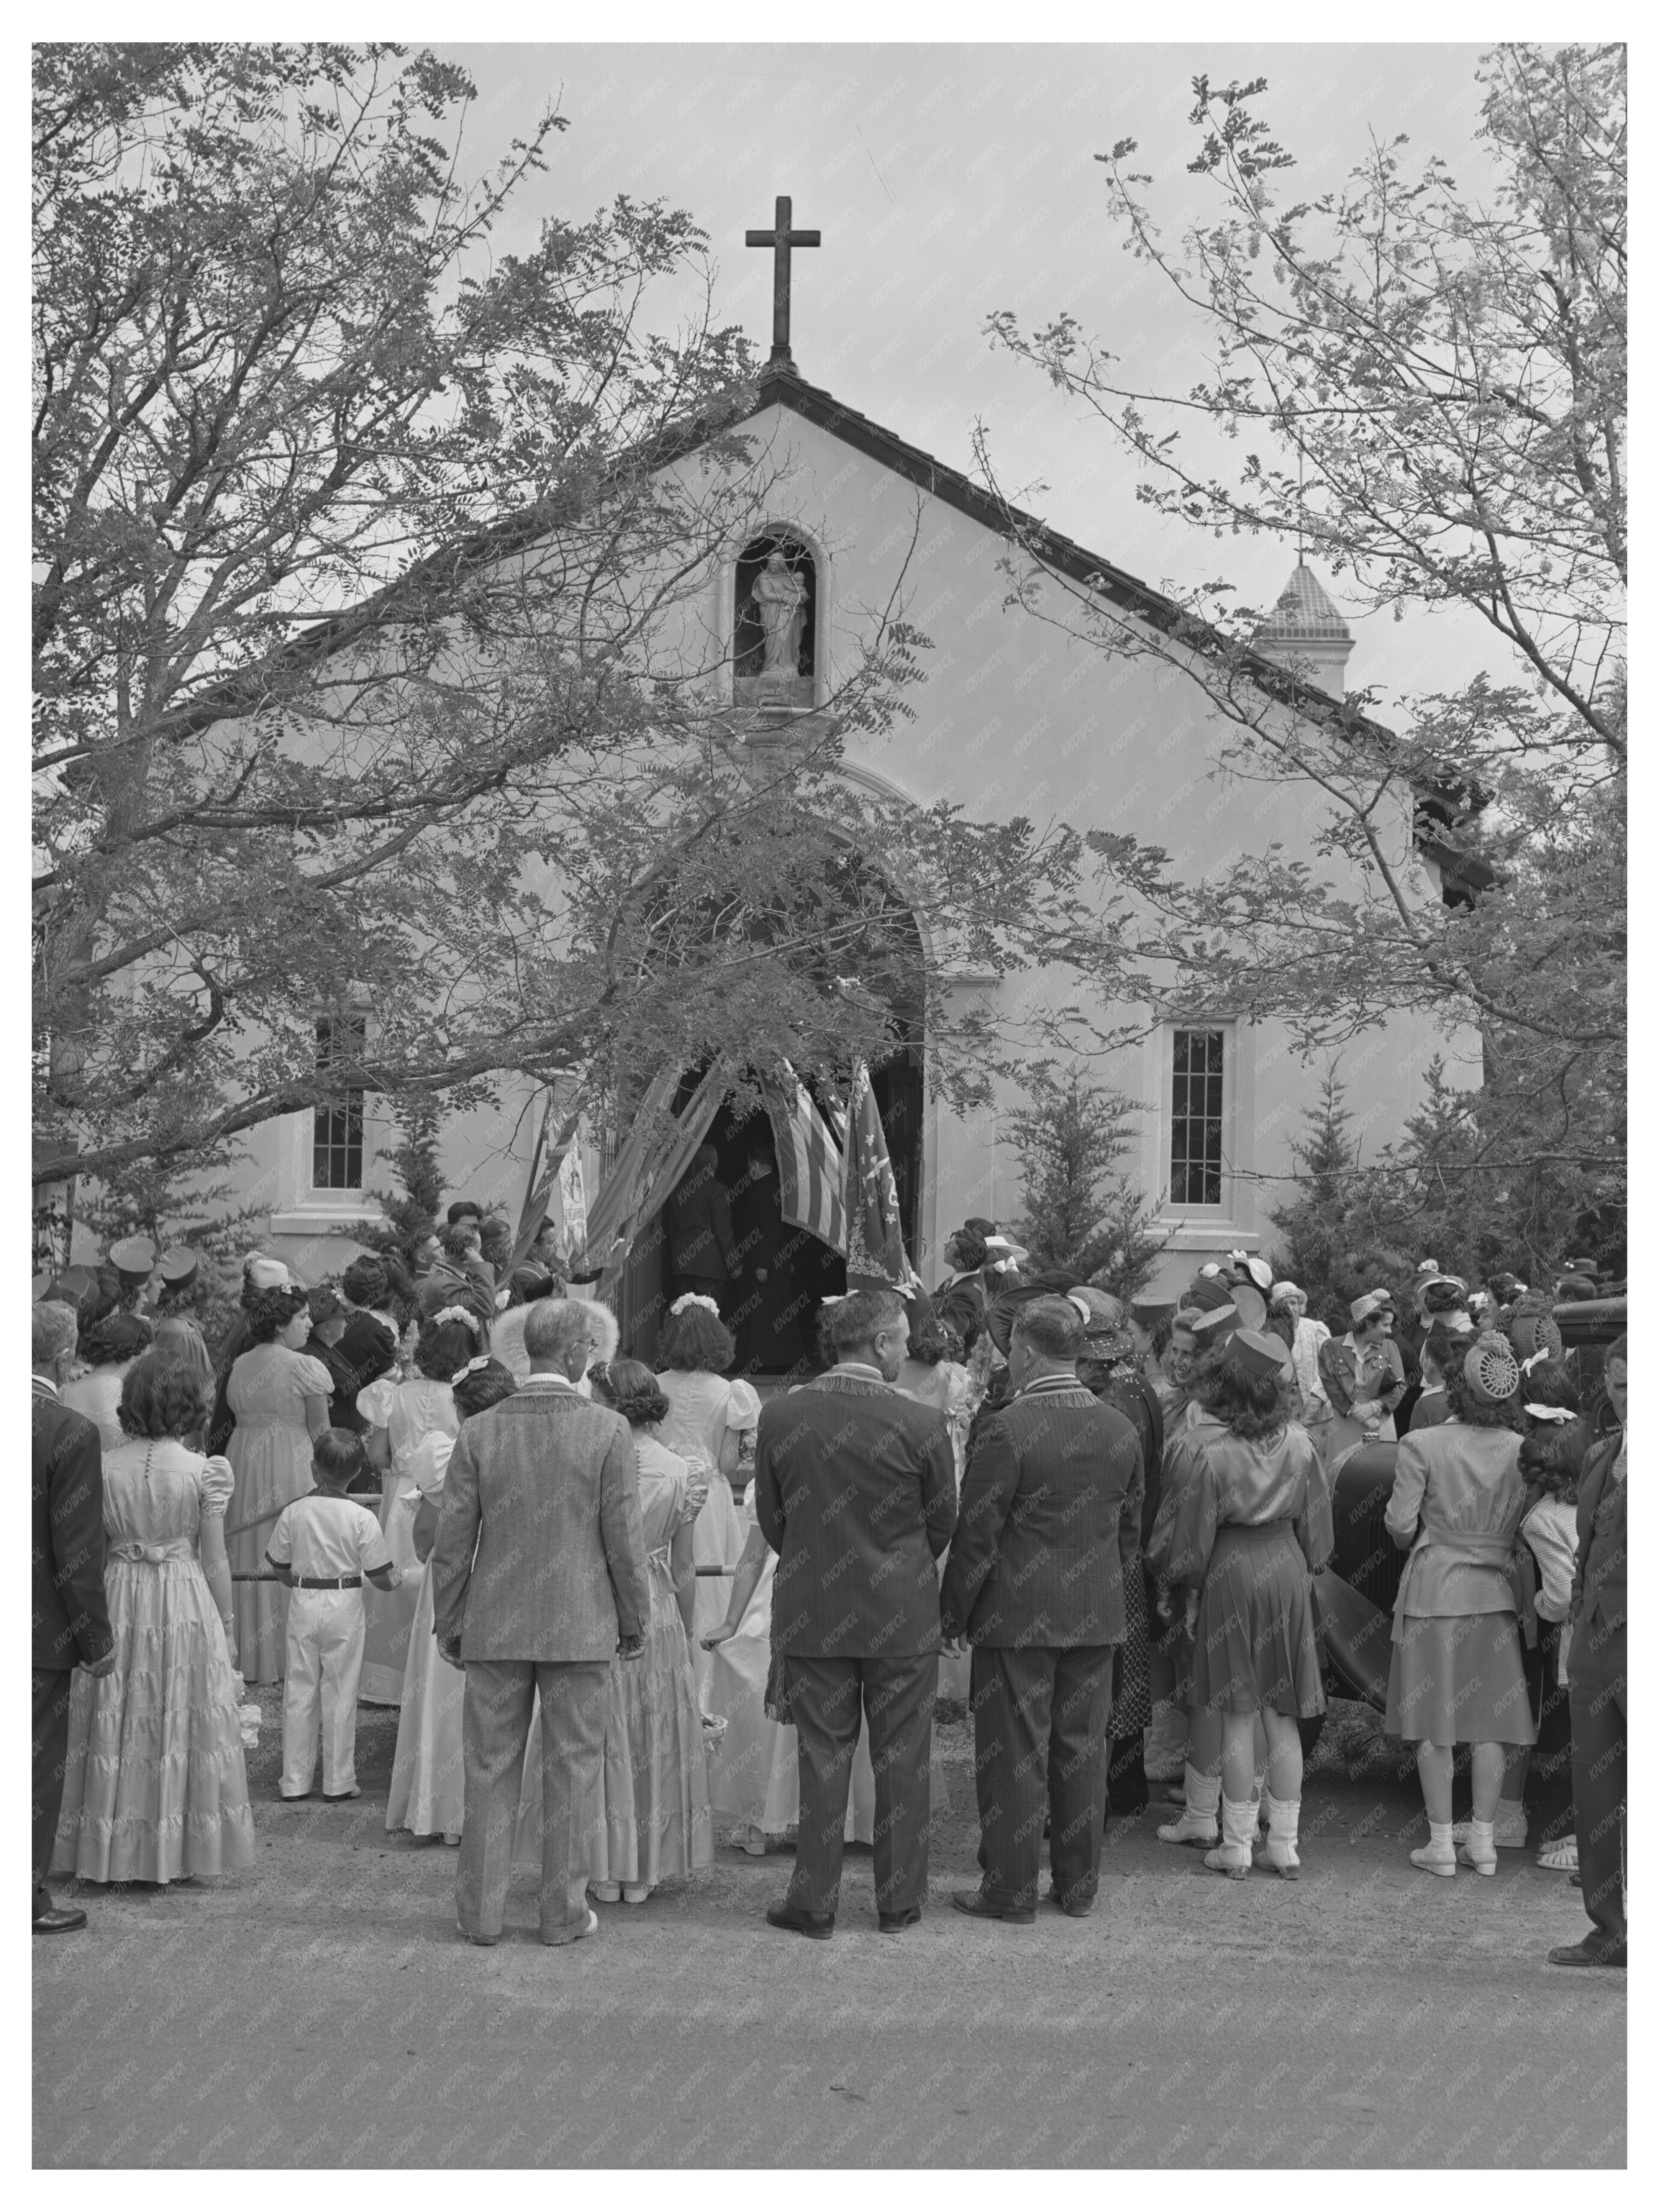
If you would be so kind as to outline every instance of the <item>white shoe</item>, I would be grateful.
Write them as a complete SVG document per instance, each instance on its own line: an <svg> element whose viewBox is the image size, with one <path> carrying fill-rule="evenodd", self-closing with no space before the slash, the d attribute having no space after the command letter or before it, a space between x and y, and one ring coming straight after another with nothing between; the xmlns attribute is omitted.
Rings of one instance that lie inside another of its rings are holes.
<svg viewBox="0 0 1659 2212"><path fill-rule="evenodd" d="M614 1904L621 1901L623 1894L622 1886L617 1882L606 1881L593 1881L587 1885L588 1895L599 1903Z"/></svg>
<svg viewBox="0 0 1659 2212"><path fill-rule="evenodd" d="M1508 1813L1504 1805L1500 1805L1499 1814L1493 1825L1493 1842L1498 1849L1524 1850L1527 1843L1528 1826L1525 1812L1517 1806L1513 1813ZM1455 1824L1452 1832L1454 1844L1467 1844L1471 1839L1472 1821L1462 1821Z"/></svg>
<svg viewBox="0 0 1659 2212"><path fill-rule="evenodd" d="M741 1846L747 1855L763 1856L766 1852L766 1833L761 1827L751 1825L744 1831L741 1839Z"/></svg>
<svg viewBox="0 0 1659 2212"><path fill-rule="evenodd" d="M1252 1847L1256 1828L1255 1808L1249 1799L1237 1803L1224 1797L1222 1803L1223 1840L1218 1848L1206 1852L1204 1861L1206 1869L1239 1881L1247 1878L1252 1867Z"/></svg>
<svg viewBox="0 0 1659 2212"><path fill-rule="evenodd" d="M1456 1873L1457 1857L1455 1847L1449 1844L1443 1846L1432 1843L1413 1850L1410 1854L1411 1863L1419 1869L1443 1878L1454 1878Z"/></svg>
<svg viewBox="0 0 1659 2212"><path fill-rule="evenodd" d="M648 1899L651 1886L644 1884L623 1884L621 1889L621 1901L629 1905L642 1905Z"/></svg>
<svg viewBox="0 0 1659 2212"><path fill-rule="evenodd" d="M1300 1801L1279 1801L1269 1792L1264 1793L1263 1806L1267 1816L1268 1832L1266 1840L1258 1846L1255 1863L1291 1881L1299 1877L1299 1858L1297 1848Z"/></svg>
<svg viewBox="0 0 1659 2212"><path fill-rule="evenodd" d="M1219 1841L1219 1828L1215 1814L1184 1807L1176 1821L1159 1826L1157 1831L1158 1841L1168 1844L1213 1846Z"/></svg>
<svg viewBox="0 0 1659 2212"><path fill-rule="evenodd" d="M447 1847L458 1848L462 1841L460 1832L444 1832L442 1838L443 1843Z"/></svg>

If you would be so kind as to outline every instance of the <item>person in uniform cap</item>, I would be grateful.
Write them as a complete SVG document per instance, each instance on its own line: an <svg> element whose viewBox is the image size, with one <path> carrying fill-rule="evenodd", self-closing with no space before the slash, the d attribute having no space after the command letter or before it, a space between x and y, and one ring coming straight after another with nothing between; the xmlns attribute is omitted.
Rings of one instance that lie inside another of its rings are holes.
<svg viewBox="0 0 1659 2212"><path fill-rule="evenodd" d="M1346 1449L1386 1431L1392 1441L1394 1413L1406 1388L1406 1375L1399 1348L1392 1340L1393 1304L1386 1291L1374 1290L1351 1302L1351 1330L1340 1340L1331 1339L1319 1348L1319 1371L1334 1412L1323 1440L1331 1456L1328 1468Z"/></svg>

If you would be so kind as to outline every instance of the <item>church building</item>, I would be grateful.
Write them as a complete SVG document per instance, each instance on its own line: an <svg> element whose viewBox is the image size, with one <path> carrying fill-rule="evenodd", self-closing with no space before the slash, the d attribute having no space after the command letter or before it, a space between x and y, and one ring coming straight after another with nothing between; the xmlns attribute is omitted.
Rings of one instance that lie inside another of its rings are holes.
<svg viewBox="0 0 1659 2212"><path fill-rule="evenodd" d="M1236 783L1218 765L1231 729L1182 669L1159 659L1109 656L1006 602L1009 517L980 486L807 380L795 367L788 333L787 245L781 242L775 343L745 428L765 497L702 579L700 620L737 716L764 706L766 723L820 713L857 646L867 610L885 605L902 568L907 619L932 641L907 720L882 738L849 738L842 772L856 784L920 807L955 801L974 819L1065 820L1079 831L1127 832L1166 848L1178 873L1194 880L1270 842L1312 861L1312 824L1300 794L1281 785ZM1153 1287L1172 1291L1210 1257L1273 1249L1272 1212L1291 1195L1292 1152L1325 1070L1299 1056L1282 1024L1242 1022L1224 1004L1195 1004L1089 1071L1139 1103L1138 1180L1167 1239ZM926 1035L873 1076L912 1261L929 1288L944 1277L944 1240L969 1215L1017 1222L1023 1193L1006 1117L1024 1101L1005 1090L989 1107L962 1116L929 1093ZM254 1133L245 1185L271 1202L269 1246L313 1279L345 1264L367 1189L383 1179L375 1099L356 1097ZM1449 1042L1429 1018L1393 1017L1344 1052L1340 1072L1367 1157L1399 1134L1419 1102L1427 1061ZM442 1137L447 1188L495 1204L517 1223L539 1117L525 1085L499 1111L455 1117ZM1352 637L1312 572L1298 560L1258 648L1340 697ZM1043 532L1042 565L1131 609L1159 598L1098 552ZM998 1011L1016 1022L1026 993L1075 997L1077 979L934 972L934 993L1006 994ZM711 1128L723 1182L740 1180L750 1138L726 1119ZM584 1184L592 1202L625 1131L593 1132L583 1152ZM1428 901L1441 894L1402 814L1400 857ZM651 1281L635 1266L623 1287L623 1328L653 1303ZM1103 1029L1134 1022L1134 1007L1100 1007ZM648 1357L653 1328L634 1342ZM665 465L694 468L695 453Z"/></svg>

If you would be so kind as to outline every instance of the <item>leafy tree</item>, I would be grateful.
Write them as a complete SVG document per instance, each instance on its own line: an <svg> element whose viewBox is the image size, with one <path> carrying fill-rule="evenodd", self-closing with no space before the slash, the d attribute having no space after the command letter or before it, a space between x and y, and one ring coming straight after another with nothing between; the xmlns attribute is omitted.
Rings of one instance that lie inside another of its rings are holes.
<svg viewBox="0 0 1659 2212"><path fill-rule="evenodd" d="M1431 1103L1413 1136L1421 1175L1488 1194L1540 1173L1557 1186L1542 1215L1559 1219L1584 1195L1616 1213L1625 1179L1626 60L1622 47L1506 46L1484 58L1484 133L1499 180L1491 205L1467 195L1438 158L1409 168L1404 137L1374 143L1343 191L1288 203L1278 195L1293 161L1252 106L1266 84L1194 85L1195 173L1217 196L1213 214L1173 244L1160 235L1129 139L1106 155L1109 212L1127 251L1146 261L1197 316L1214 370L1184 392L1145 392L1066 314L1034 333L1000 313L993 334L1097 416L1141 465L1140 496L1164 515L1216 537L1246 532L1304 544L1359 608L1454 610L1476 617L1513 668L1441 693L1402 693L1381 726L1371 692L1329 700L1305 669L1277 667L1255 649L1263 611L1238 606L1224 581L1177 592L1178 612L1125 611L1046 566L1042 539L1028 533L1011 565L1012 597L1110 653L1179 666L1231 726L1220 773L1300 793L1315 823L1312 860L1243 848L1200 884L1180 881L1164 851L1125 834L1092 837L1104 883L1132 898L1149 998L1172 1009L1198 995L1285 1022L1305 1043L1334 1048L1397 1009L1422 1009L1481 1031L1483 1080L1455 1117Z"/></svg>
<svg viewBox="0 0 1659 2212"><path fill-rule="evenodd" d="M526 255L495 251L495 224L565 125L550 112L490 177L466 183L458 147L471 86L460 69L392 46L41 46L35 50L35 1095L39 1182L117 1176L143 1161L221 1166L241 1133L346 1085L460 1108L491 1098L499 1079L574 1072L593 1094L625 1095L644 1062L780 1039L802 1073L892 1049L890 1009L878 992L837 988L881 967L865 899L847 893L848 849L901 881L940 939L994 969L1040 950L1073 896L1075 840L855 797L835 776L844 742L889 726L924 645L894 601L873 611L823 711L781 732L726 706L700 639L708 564L766 507L768 471L740 432L755 392L747 344L708 314L706 241L684 210L623 198L587 222L550 219ZM995 1041L941 1003L927 1012L946 1079L984 1083ZM361 1052L317 1066L318 1021L366 998L374 1012ZM669 340L647 327L648 301L668 278L702 285L702 307Z"/></svg>
<svg viewBox="0 0 1659 2212"><path fill-rule="evenodd" d="M1063 1270L1078 1284L1090 1283L1127 1300L1147 1282L1165 1241L1150 1231L1151 1206L1138 1195L1122 1164L1131 1153L1137 1105L1121 1092L1090 1084L1073 1068L1060 1083L1051 1079L1037 1089L1031 1106L1010 1116L1010 1129L1021 1161L1025 1209L1017 1231L1035 1271Z"/></svg>
<svg viewBox="0 0 1659 2212"><path fill-rule="evenodd" d="M353 1227L352 1235L370 1251L396 1257L406 1269L411 1268L419 1246L438 1226L445 1189L437 1152L441 1115L430 1097L417 1094L403 1102L395 1111L401 1133L396 1145L375 1156L386 1161L397 1189L371 1191L382 1209L380 1218L366 1218Z"/></svg>

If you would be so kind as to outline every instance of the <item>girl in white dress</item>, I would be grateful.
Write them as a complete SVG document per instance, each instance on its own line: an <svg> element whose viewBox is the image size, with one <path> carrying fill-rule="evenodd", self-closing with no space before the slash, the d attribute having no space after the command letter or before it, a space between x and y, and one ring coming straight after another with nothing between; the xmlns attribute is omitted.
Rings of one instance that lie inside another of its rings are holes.
<svg viewBox="0 0 1659 2212"><path fill-rule="evenodd" d="M445 1427L428 1429L409 1455L410 1488L399 1495L394 1510L410 1522L410 1548L423 1564L410 1633L386 1825L388 1832L404 1829L420 1836L441 1835L446 1844L459 1845L463 1828L464 1789L462 1745L465 1673L440 1659L434 1638L429 1556L454 1437ZM516 1386L509 1370L489 1355L477 1355L452 1377L453 1406L459 1420L469 1419L514 1394ZM434 1520L430 1534L415 1529L416 1520Z"/></svg>
<svg viewBox="0 0 1659 2212"><path fill-rule="evenodd" d="M366 1633L359 1702L397 1707L401 1702L422 1566L413 1547L414 1492L413 1453L423 1437L436 1430L453 1439L459 1426L449 1378L483 1348L483 1325L468 1308L457 1304L441 1309L422 1324L414 1357L415 1375L401 1381L385 1376L359 1393L356 1407L368 1425L366 1445L370 1462L381 1471L380 1522L393 1561L404 1573L403 1587L386 1591L365 1589Z"/></svg>
<svg viewBox="0 0 1659 2212"><path fill-rule="evenodd" d="M761 1401L750 1384L727 1379L724 1371L735 1355L735 1346L713 1298L689 1292L672 1302L659 1347L662 1364L657 1380L670 1405L660 1431L663 1443L685 1458L707 1458L714 1471L707 1501L694 1526L693 1544L696 1565L734 1570L743 1553L746 1529L730 1480L738 1468L742 1433L757 1425ZM701 1640L726 1617L726 1585L715 1577L697 1579L694 1611L694 1660L700 1695L706 1697L711 1668Z"/></svg>

